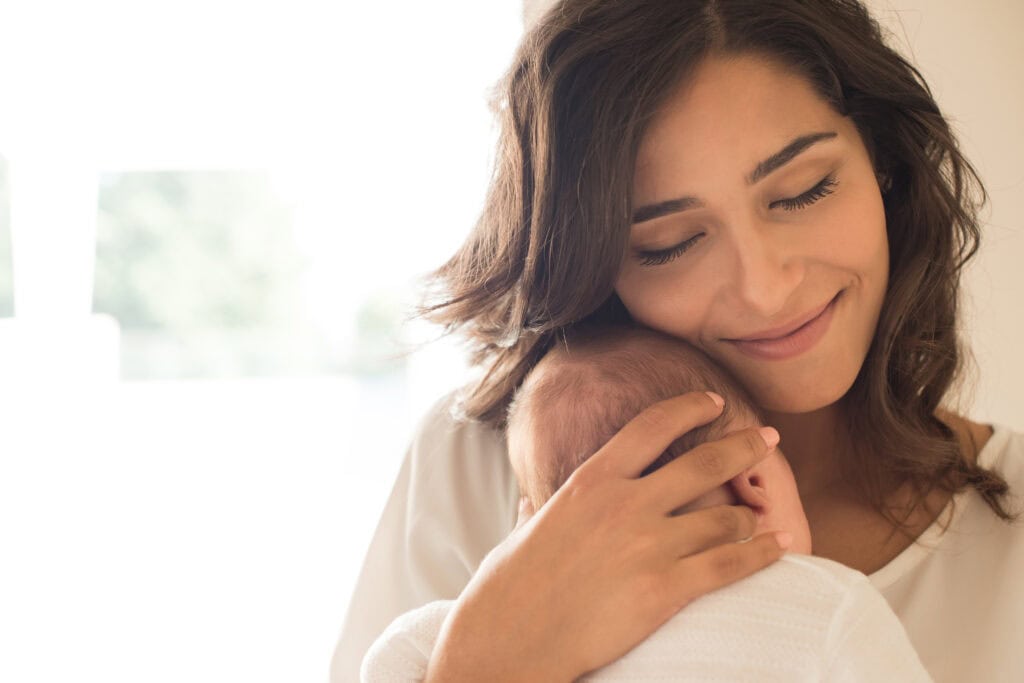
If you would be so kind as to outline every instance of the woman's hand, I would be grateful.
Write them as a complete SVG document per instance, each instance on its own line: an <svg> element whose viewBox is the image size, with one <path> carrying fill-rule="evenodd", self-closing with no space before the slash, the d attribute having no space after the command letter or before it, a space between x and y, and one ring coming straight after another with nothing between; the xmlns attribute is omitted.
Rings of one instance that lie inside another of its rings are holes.
<svg viewBox="0 0 1024 683"><path fill-rule="evenodd" d="M755 515L745 506L719 506L672 517L672 511L761 461L779 440L773 428L743 430L698 447L646 477L639 474L679 436L719 416L722 407L707 393L690 393L655 404L636 417L574 473L556 494L487 556L445 622L428 669L427 681L569 681L622 656L693 599L755 572L782 556L784 539L768 533L743 543L755 530Z"/></svg>

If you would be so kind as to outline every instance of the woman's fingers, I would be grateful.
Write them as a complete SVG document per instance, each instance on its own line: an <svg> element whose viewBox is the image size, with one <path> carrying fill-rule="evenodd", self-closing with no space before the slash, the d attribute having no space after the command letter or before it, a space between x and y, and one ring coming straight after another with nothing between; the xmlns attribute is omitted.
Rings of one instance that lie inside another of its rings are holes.
<svg viewBox="0 0 1024 683"><path fill-rule="evenodd" d="M670 581L669 596L675 609L680 609L696 598L742 579L771 564L783 555L789 541L779 537L777 531L760 535L747 542L727 543L677 561L666 578Z"/></svg>
<svg viewBox="0 0 1024 683"><path fill-rule="evenodd" d="M672 552L679 558L700 553L721 544L734 543L752 538L757 523L755 514L748 507L741 505L720 505L699 510L677 517L666 518L666 523L670 530Z"/></svg>
<svg viewBox="0 0 1024 683"><path fill-rule="evenodd" d="M649 491L650 500L662 511L668 512L677 508L704 493L726 482L762 460L775 447L779 439L777 431L770 427L744 429L733 433L717 441L707 442L689 451L643 479Z"/></svg>
<svg viewBox="0 0 1024 683"><path fill-rule="evenodd" d="M634 420L584 465L530 518L527 504L522 505L516 530L486 557L458 600L439 639L430 667L439 680L491 680L490 672L519 668L521 680L571 680L624 654L689 601L761 569L783 553L773 534L740 543L754 532L754 516L746 507L722 505L671 517L669 513L677 504L655 508L656 497L680 501L685 491L698 492L723 483L763 457L769 447L756 430L732 435L703 451L696 449L651 476L636 478L680 434L721 414L718 403L705 393L693 393L668 400ZM493 633L515 633L517 638L494 640Z"/></svg>
<svg viewBox="0 0 1024 683"><path fill-rule="evenodd" d="M627 478L635 478L675 440L696 427L706 424L720 415L723 406L711 394L703 392L691 392L653 404L635 417L581 467L602 467Z"/></svg>

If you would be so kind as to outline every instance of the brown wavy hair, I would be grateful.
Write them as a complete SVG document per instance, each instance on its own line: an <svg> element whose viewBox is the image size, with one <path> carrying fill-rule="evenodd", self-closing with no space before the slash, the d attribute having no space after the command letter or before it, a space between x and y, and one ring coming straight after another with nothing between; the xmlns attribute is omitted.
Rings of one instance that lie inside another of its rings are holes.
<svg viewBox="0 0 1024 683"><path fill-rule="evenodd" d="M886 43L879 26L857 0L564 0L553 6L525 36L495 95L500 131L494 177L478 224L458 252L429 278L420 314L469 339L472 361L485 372L462 394L463 414L502 429L511 397L528 372L567 329L581 321L616 322L630 319L613 289L631 227L633 174L638 147L650 120L673 87L710 54L746 54L771 59L800 73L831 107L854 122L870 154L882 190L890 250L890 277L875 337L856 380L842 402L853 451L844 460L845 475L896 528L904 528L883 503L900 484L911 483L918 503L937 487L953 493L972 486L1001 519L1013 518L1004 505L1007 481L966 458L954 432L935 415L960 378L965 358L958 336L959 284L964 264L978 251L978 213L986 194L919 71Z"/></svg>

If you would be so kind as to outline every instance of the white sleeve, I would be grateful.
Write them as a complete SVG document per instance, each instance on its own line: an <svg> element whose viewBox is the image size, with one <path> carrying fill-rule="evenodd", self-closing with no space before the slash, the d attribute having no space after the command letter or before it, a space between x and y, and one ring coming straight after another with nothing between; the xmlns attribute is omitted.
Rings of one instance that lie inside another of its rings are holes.
<svg viewBox="0 0 1024 683"><path fill-rule="evenodd" d="M331 663L331 682L350 683L357 680L361 661L369 646L396 616L432 601L457 598L486 554L506 536L515 524L519 495L501 435L480 423L459 422L450 417L451 395L436 404L420 424L407 453L368 550L354 590Z"/></svg>
<svg viewBox="0 0 1024 683"><path fill-rule="evenodd" d="M362 663L359 683L420 683L425 677L428 664L443 623L452 606L454 601L436 601L400 616L371 645Z"/></svg>
<svg viewBox="0 0 1024 683"><path fill-rule="evenodd" d="M828 639L825 680L834 683L867 683L897 681L904 683L932 683L932 679L925 669L910 641L903 626L882 595L866 579L853 587L832 623Z"/></svg>

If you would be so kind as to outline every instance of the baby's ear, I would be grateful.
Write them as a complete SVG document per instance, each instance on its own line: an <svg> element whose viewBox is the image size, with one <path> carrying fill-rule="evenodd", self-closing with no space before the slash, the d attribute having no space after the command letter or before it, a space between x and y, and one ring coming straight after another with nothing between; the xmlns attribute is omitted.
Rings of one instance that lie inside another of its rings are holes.
<svg viewBox="0 0 1024 683"><path fill-rule="evenodd" d="M745 505L762 514L767 513L770 502L763 480L763 474L755 467L747 470L733 478L730 483L741 504Z"/></svg>

